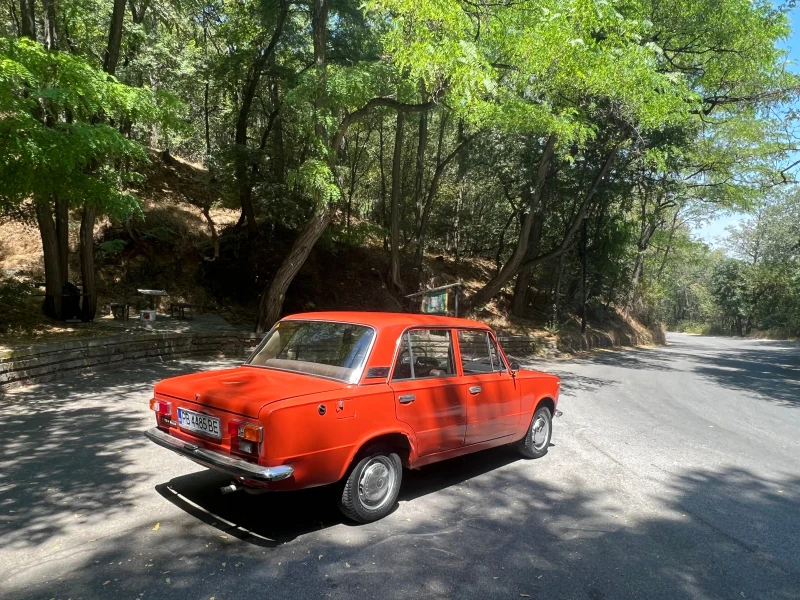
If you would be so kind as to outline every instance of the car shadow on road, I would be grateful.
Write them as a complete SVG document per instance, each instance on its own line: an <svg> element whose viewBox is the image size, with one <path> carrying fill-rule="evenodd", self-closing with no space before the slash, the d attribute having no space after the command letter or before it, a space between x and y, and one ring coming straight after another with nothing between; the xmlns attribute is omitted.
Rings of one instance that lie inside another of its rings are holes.
<svg viewBox="0 0 800 600"><path fill-rule="evenodd" d="M337 508L339 488L335 485L290 492L271 492L253 495L243 491L223 495L219 489L231 482L230 477L210 469L174 478L154 488L160 495L177 507L199 520L223 533L257 546L274 547L291 541L300 536L339 524L356 525L343 517ZM430 465L417 470L404 470L401 490L398 500L401 504L467 482L472 479L523 459L512 447L500 447Z"/></svg>

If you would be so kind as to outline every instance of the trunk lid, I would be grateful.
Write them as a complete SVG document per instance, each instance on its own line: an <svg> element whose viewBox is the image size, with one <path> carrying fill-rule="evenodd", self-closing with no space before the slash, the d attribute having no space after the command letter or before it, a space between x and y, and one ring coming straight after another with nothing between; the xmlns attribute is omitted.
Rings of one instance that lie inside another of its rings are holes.
<svg viewBox="0 0 800 600"><path fill-rule="evenodd" d="M155 387L155 394L181 400L256 419L262 407L273 402L309 394L329 391L346 388L349 384L303 374L258 367L241 366L236 368L191 374L170 378L159 382Z"/></svg>

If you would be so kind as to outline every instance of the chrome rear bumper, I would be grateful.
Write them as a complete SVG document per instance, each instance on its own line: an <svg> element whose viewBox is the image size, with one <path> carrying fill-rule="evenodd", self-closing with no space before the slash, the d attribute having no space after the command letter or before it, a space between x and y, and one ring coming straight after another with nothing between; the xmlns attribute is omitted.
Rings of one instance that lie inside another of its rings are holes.
<svg viewBox="0 0 800 600"><path fill-rule="evenodd" d="M284 480L292 476L294 469L287 465L283 465L272 467L265 467L197 446L174 437L157 428L153 428L144 432L145 436L153 442L165 448L169 449L202 465L240 478L268 482Z"/></svg>

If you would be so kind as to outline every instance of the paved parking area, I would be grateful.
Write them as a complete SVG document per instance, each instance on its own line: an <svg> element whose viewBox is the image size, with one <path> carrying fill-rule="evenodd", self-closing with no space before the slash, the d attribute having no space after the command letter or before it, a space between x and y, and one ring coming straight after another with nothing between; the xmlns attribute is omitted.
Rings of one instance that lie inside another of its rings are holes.
<svg viewBox="0 0 800 600"><path fill-rule="evenodd" d="M197 360L145 366L15 390L0 400L0 599L99 598L221 600L240 598L568 598L573 599L664 598L799 599L800 585L800 345L672 335L669 348L598 353L587 358L538 364L563 376L565 385L551 450L541 461L523 461L510 449L493 450L406 473L398 507L387 519L361 527L342 521L329 490L255 496L218 494L226 479L145 441L140 432L152 425L147 403L153 382L175 374L231 364L221 360Z"/></svg>

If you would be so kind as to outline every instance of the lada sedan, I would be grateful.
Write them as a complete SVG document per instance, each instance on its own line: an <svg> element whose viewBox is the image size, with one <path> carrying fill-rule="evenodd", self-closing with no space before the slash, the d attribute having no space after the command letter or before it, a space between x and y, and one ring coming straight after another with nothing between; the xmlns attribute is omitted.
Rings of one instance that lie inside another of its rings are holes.
<svg viewBox="0 0 800 600"><path fill-rule="evenodd" d="M232 483L223 490L282 491L337 484L340 508L347 517L362 523L380 519L391 511L397 500L404 468L413 468L501 445L513 443L526 458L540 458L548 452L561 383L555 375L524 369L507 358L490 327L472 320L431 315L358 312L323 312L292 315L277 323L243 365L234 368L197 373L164 380L157 384L149 406L155 413L156 427L144 433L150 440L204 466L231 475Z"/></svg>

